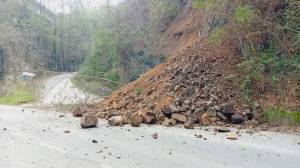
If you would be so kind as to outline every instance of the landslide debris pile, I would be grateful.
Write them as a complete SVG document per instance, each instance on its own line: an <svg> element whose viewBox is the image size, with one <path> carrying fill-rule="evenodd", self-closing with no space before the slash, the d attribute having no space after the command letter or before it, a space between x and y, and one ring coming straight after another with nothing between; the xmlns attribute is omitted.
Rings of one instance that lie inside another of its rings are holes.
<svg viewBox="0 0 300 168"><path fill-rule="evenodd" d="M221 45L216 48L209 44L205 39L197 38L200 25L199 14L192 10L188 10L192 12L187 12L171 25L167 31L169 35L167 40L171 45L165 44L163 48L171 48L174 46L181 46L175 48L170 57L162 64L148 71L137 80L122 87L111 95L98 104L88 107L81 107L73 112L75 116L79 116L83 113L89 112L97 114L98 117L108 120L109 124L113 126L119 126L125 124L130 124L137 127L142 123L151 124L160 124L165 126L184 125L185 128L191 129L198 125L219 125L248 123L252 125L257 123L255 118L259 118L261 109L257 103L252 108L244 103L240 96L240 87L238 82L232 78L239 78L239 74L236 69L236 64L240 63L240 57L237 55L225 45Z"/></svg>
<svg viewBox="0 0 300 168"><path fill-rule="evenodd" d="M224 125L227 123L240 124L253 119L259 109L255 109L251 108L242 102L239 95L239 90L235 83L227 78L234 72L233 66L238 60L233 56L230 58L226 52L226 48L221 49L219 53L215 52L206 45L196 42L195 44L179 52L164 63L158 66L146 73L138 80L123 87L117 91L100 103L87 109L82 110L82 108L75 111L76 115L81 112L91 112L96 113L101 118L108 119L110 125L117 126L125 124L130 124L133 126L138 126L142 123L151 124L161 124L165 126L173 126L177 124L182 124L186 128L192 128L196 125Z"/></svg>

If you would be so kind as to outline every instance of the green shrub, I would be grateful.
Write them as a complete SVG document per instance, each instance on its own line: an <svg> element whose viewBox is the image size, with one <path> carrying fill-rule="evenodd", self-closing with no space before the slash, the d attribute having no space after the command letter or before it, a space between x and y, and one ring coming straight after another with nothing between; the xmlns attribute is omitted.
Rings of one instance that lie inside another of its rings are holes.
<svg viewBox="0 0 300 168"><path fill-rule="evenodd" d="M234 20L239 23L242 24L246 24L250 23L251 20L253 16L253 12L250 6L248 5L244 5L246 6L241 6L236 9L235 8L234 15Z"/></svg>
<svg viewBox="0 0 300 168"><path fill-rule="evenodd" d="M263 68L261 64L257 64L257 60L254 58L247 59L246 60L236 66L242 71L243 75L240 85L241 93L241 95L246 102L250 105L252 105L253 102L252 101L253 89L251 88L254 81L258 81L261 80L262 76Z"/></svg>
<svg viewBox="0 0 300 168"><path fill-rule="evenodd" d="M264 113L264 118L269 122L279 124L293 125L297 125L300 124L300 112L295 111L291 111L287 110L282 107L271 107L267 109L266 109Z"/></svg>
<svg viewBox="0 0 300 168"><path fill-rule="evenodd" d="M242 71L243 75L241 82L241 95L248 103L252 103L251 98L253 94L253 89L251 88L254 83L263 79L271 81L274 88L276 88L279 78L285 75L295 75L299 74L300 70L300 56L296 54L294 55L288 56L284 53L278 52L278 45L271 42L269 48L266 49L258 54L258 56L252 56L248 49L247 52L249 55L242 63L238 64L238 68Z"/></svg>
<svg viewBox="0 0 300 168"><path fill-rule="evenodd" d="M209 43L215 45L219 45L223 40L225 34L225 30L222 28L217 28L213 30L208 39Z"/></svg>
<svg viewBox="0 0 300 168"><path fill-rule="evenodd" d="M135 94L138 96L142 94L142 89L139 87L135 89Z"/></svg>

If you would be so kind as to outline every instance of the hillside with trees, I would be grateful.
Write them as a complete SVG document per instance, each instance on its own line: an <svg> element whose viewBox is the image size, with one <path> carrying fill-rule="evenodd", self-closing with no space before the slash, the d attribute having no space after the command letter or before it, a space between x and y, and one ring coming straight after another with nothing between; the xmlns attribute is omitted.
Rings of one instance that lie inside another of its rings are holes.
<svg viewBox="0 0 300 168"><path fill-rule="evenodd" d="M162 62L166 56L163 52L158 52L154 49L159 46L159 37L166 29L170 23L175 18L179 11L183 8L185 1L177 0L167 0L163 1L149 0L128 0L116 6L111 7L109 6L103 7L101 15L99 19L101 23L97 30L94 37L95 43L94 49L82 66L80 72L82 75L89 76L94 76L106 78L115 81L127 82L135 80L140 74Z"/></svg>
<svg viewBox="0 0 300 168"><path fill-rule="evenodd" d="M97 26L97 15L91 11L87 11L82 7L70 4L73 8L71 13L55 13L46 8L43 4L33 0L26 1L18 0L12 0L8 1L0 1L0 11L2 14L0 19L1 33L0 41L2 66L2 78L5 74L9 78L10 75L14 76L18 76L21 71L31 71L35 72L48 70L61 72L78 70L80 65L88 54L92 48L93 43L92 38Z"/></svg>
<svg viewBox="0 0 300 168"><path fill-rule="evenodd" d="M116 119L118 123L128 123L134 126L144 123L150 124L157 123L168 126L183 124L187 128L193 128L198 125L223 125L227 123L239 124L246 123L244 127L254 127L266 123L293 125L299 123L299 111L300 107L299 92L299 67L300 63L299 46L299 11L300 5L298 1L292 0L260 1L228 0L193 0L193 1L182 2L186 4L176 16L175 20L168 24L166 30L163 26L155 30L164 43L155 43L161 47L159 51L164 51L163 48L170 48L174 50L166 57L166 61L142 75L139 79L122 87L102 102L92 107L90 111L96 113L102 118L107 118L112 124Z"/></svg>
<svg viewBox="0 0 300 168"><path fill-rule="evenodd" d="M258 121L271 120L283 117L298 123L299 99L299 56L299 2L295 0L264 0L260 1L232 0L125 0L115 5L111 5L109 1L97 9L86 9L81 1L71 1L62 3L61 10L67 5L71 11L56 13L47 8L46 4L36 1L10 0L12 1L0 1L0 11L4 14L0 16L0 76L3 81L15 81L21 72L30 71L39 73L52 72L79 72L74 79L74 83L81 85L91 82L102 87L102 82L114 89L121 88L113 93L111 97L90 109L110 118L111 112L119 111L123 115L128 117L134 114L149 112L155 117L155 123L162 123L171 116L164 116L165 111L174 110L191 124L203 124L201 117L208 115L213 124L220 122L230 122L232 116L219 116L222 108L231 107L231 113L244 122L255 116ZM199 104L205 101L210 105ZM296 119L290 119L295 114ZM85 88L92 87L88 84Z"/></svg>

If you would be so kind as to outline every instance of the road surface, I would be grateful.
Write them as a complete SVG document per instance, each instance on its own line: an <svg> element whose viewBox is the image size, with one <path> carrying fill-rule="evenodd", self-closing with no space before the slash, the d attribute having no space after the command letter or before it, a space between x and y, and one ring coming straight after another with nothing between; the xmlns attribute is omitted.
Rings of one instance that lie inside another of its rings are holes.
<svg viewBox="0 0 300 168"><path fill-rule="evenodd" d="M41 104L47 105L64 104L78 104L88 102L92 102L98 99L97 98L97 97L88 93L85 92L75 87L71 80L75 73L67 73L59 75L58 75L51 77L45 81L44 87L43 87L42 91L41 100Z"/></svg>
<svg viewBox="0 0 300 168"><path fill-rule="evenodd" d="M107 127L106 121L100 122L99 128L91 129L81 129L79 125L79 119L71 117L68 113L63 118L62 113L48 111L50 112L27 109L23 111L21 107L0 106L0 168L112 168L228 168L300 168L300 145L297 144L300 140L299 136L280 134L267 132L251 135L244 133L235 141L226 140L226 134L221 134L213 135L213 132L198 128L193 130L187 130L179 128L167 128L159 126L143 126L139 128L133 128L129 126L121 127ZM153 139L152 134L158 132L158 139ZM204 136L196 139L195 134ZM68 129L71 133L63 133ZM92 140L96 140L99 143L93 143Z"/></svg>

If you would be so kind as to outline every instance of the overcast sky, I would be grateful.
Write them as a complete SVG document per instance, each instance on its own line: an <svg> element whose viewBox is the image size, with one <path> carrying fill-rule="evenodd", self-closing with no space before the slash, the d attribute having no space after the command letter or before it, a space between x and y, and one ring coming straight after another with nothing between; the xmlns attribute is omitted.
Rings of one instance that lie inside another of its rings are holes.
<svg viewBox="0 0 300 168"><path fill-rule="evenodd" d="M63 11L63 12L67 13L70 11L69 4L70 0L41 0L37 0L35 1L41 2L47 7L54 12L58 13ZM98 8L99 6L107 4L107 0L72 0L70 1L81 1L83 5L87 8L93 9L94 8ZM110 0L111 5L115 5L122 1L123 0ZM62 8L62 4L65 4L63 10L60 8Z"/></svg>

